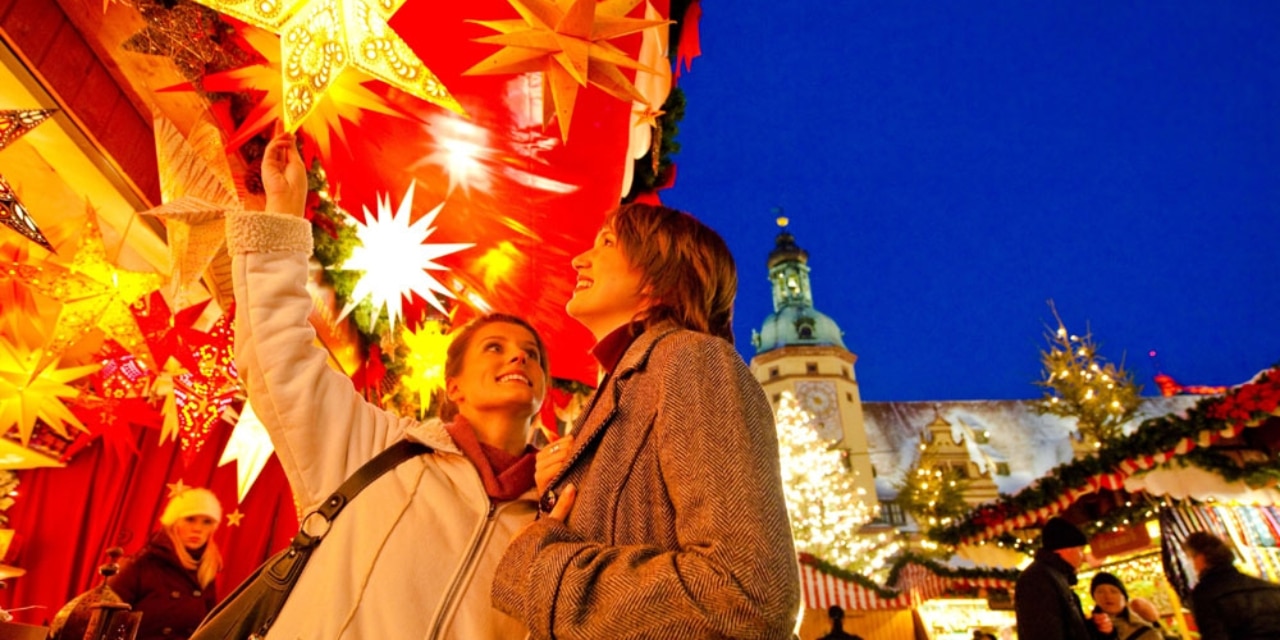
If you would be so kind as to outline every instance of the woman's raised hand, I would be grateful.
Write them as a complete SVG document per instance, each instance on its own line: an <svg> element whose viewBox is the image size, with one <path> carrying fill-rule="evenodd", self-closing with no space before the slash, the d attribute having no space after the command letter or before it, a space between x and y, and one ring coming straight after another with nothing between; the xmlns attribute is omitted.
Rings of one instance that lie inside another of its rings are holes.
<svg viewBox="0 0 1280 640"><path fill-rule="evenodd" d="M261 170L263 186L266 194L266 210L270 212L297 215L304 215L307 195L307 176L305 167L296 146L294 134L284 131L278 124L276 133L265 149Z"/></svg>

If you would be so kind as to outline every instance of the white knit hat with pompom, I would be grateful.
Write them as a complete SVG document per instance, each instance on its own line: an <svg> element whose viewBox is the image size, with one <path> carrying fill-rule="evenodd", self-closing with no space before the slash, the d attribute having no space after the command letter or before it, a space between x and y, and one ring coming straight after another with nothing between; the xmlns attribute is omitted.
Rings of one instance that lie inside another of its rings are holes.
<svg viewBox="0 0 1280 640"><path fill-rule="evenodd" d="M222 516L222 510L219 500L210 490L202 488L194 488L186 490L172 498L166 507L160 518L161 525L169 526L183 518L196 515L206 515L220 523Z"/></svg>

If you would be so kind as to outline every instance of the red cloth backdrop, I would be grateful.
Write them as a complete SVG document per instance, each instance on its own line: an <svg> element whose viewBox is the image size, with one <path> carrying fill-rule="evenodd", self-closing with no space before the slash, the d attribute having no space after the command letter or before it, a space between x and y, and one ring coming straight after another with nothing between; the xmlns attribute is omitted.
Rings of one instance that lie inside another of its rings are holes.
<svg viewBox="0 0 1280 640"><path fill-rule="evenodd" d="M18 498L8 512L16 537L3 561L28 570L26 575L7 580L9 588L0 592L0 607L7 609L35 605L42 607L14 613L16 621L45 625L68 600L99 583L98 566L104 562L106 549L120 545L128 555L136 552L159 526L158 519L168 499L168 484L181 480L185 485L211 488L223 503L224 519L214 537L223 552L224 568L217 580L218 595L225 596L270 554L286 546L297 529L296 511L281 467L274 454L241 504L236 502L236 463L216 466L233 428L222 422L185 469L176 442L159 443L159 431L134 426L138 454L122 461L99 440L78 454L65 468L42 469L19 472ZM229 526L225 515L237 509L245 515L239 526Z"/></svg>

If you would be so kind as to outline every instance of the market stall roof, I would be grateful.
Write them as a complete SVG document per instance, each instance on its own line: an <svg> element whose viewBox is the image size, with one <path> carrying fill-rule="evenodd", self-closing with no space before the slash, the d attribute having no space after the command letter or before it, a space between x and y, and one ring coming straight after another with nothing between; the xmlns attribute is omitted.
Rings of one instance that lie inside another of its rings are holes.
<svg viewBox="0 0 1280 640"><path fill-rule="evenodd" d="M1184 414L1148 419L1133 433L1087 457L1060 466L1018 494L976 508L959 523L938 532L939 540L952 544L979 544L1006 534L1033 528L1081 503L1105 509L1107 504L1122 505L1127 501L1111 495L1126 489L1169 490L1164 473L1146 481L1142 477L1152 472L1196 470L1192 474L1208 473L1238 488L1240 482L1254 489L1273 483L1280 470L1276 457L1280 449L1280 366L1259 373L1254 379L1219 396L1206 396Z"/></svg>

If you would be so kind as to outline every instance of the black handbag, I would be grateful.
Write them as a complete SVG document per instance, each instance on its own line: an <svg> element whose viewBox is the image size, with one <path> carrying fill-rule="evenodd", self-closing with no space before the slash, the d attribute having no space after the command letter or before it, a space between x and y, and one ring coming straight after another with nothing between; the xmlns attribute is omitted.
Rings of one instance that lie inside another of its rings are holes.
<svg viewBox="0 0 1280 640"><path fill-rule="evenodd" d="M298 533L288 547L272 556L211 611L192 635L189 640L257 640L264 637L283 607L311 555L327 533L339 512L371 482L404 461L433 450L429 446L403 439L375 456L354 473L317 509L304 516ZM308 520L317 515L323 520L323 530L315 535L308 533Z"/></svg>

